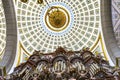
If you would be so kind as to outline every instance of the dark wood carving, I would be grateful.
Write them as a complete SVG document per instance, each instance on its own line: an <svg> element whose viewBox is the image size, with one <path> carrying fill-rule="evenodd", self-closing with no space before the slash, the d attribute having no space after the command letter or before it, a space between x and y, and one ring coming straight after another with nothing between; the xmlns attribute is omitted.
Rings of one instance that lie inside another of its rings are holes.
<svg viewBox="0 0 120 80"><path fill-rule="evenodd" d="M112 67L109 65L108 61L104 60L101 56L98 56L94 55L90 50L89 52L89 48L85 48L79 51L68 51L61 47L59 47L55 52L49 53L42 53L39 51L35 51L29 58L25 63L23 63L14 69L13 73L11 73L9 79L6 80L67 80L71 79L78 80L120 80L120 70Z"/></svg>

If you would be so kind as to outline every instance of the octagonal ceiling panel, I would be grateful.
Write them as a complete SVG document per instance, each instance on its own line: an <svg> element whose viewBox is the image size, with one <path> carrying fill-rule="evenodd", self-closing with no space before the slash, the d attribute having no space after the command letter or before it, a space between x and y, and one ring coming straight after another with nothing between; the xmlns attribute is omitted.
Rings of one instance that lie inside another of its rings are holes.
<svg viewBox="0 0 120 80"><path fill-rule="evenodd" d="M65 17L64 19L61 18L59 16L59 20L61 20L62 19L62 26L54 23L56 20L49 19L49 16L47 16L47 13L49 9L49 7L44 1L44 4L39 4L38 5L37 0L28 0L28 2L26 3L24 3L19 0L16 1L17 20L18 31L21 44L22 44L22 46L27 52L31 54L34 50L41 50L45 52L51 52L55 50L58 46L66 47L71 49L74 50L79 50L84 47L88 47L92 48L95 44L98 38L100 31L101 22L100 19L100 0L47 0L50 6L55 6L59 7L60 13L62 13L62 15L59 15ZM52 26L54 25L59 25L57 26ZM52 21L54 22L49 22Z"/></svg>

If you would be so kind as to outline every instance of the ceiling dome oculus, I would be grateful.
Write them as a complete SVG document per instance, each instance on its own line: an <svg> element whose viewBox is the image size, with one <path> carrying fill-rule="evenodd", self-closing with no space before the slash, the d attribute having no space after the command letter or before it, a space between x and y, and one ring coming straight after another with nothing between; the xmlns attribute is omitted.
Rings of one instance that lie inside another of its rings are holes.
<svg viewBox="0 0 120 80"><path fill-rule="evenodd" d="M67 25L68 26L70 19L69 13L63 8L61 7L55 6L53 6L49 9L48 9L47 13L46 11L45 21L47 25L48 28L54 31L58 32L63 30L66 29Z"/></svg>
<svg viewBox="0 0 120 80"><path fill-rule="evenodd" d="M49 2L49 6L47 5L43 6L42 11L40 17L41 26L44 30L45 32L51 35L56 36L61 36L67 33L72 29L74 21L74 15L73 11L70 6L64 3L65 2L60 2L54 1L56 2Z"/></svg>

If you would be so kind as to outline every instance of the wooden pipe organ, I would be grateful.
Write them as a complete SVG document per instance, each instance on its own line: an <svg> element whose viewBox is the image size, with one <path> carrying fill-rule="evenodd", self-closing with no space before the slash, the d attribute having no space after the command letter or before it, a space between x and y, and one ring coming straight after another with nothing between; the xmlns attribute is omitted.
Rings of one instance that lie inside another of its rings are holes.
<svg viewBox="0 0 120 80"><path fill-rule="evenodd" d="M67 68L67 61L66 63L67 59L64 55L64 58L63 55L61 55L57 56L57 57L53 59L52 63L54 64L52 66L53 70L52 68L53 72L55 72L57 73L65 71Z"/></svg>
<svg viewBox="0 0 120 80"><path fill-rule="evenodd" d="M109 62L105 60L100 57L99 57L95 55L87 49L86 50L76 51L69 51L65 50L61 47L59 47L56 51L52 53L44 54L39 51L35 51L33 55L31 55L27 61L28 62L23 63L17 67L15 69L12 74L9 75L12 76L8 79L6 80L58 80L67 80L71 79L80 80L100 80L104 79L109 80L120 80L120 75L116 75L113 73L117 72L107 63ZM75 75L72 75L73 74Z"/></svg>
<svg viewBox="0 0 120 80"><path fill-rule="evenodd" d="M53 71L56 72L60 72L65 71L67 67L66 68L66 63L63 61L58 61L54 64L53 69Z"/></svg>
<svg viewBox="0 0 120 80"><path fill-rule="evenodd" d="M98 72L100 71L100 66L99 68L98 64L94 63L92 63L89 68L89 73L92 77L93 76Z"/></svg>
<svg viewBox="0 0 120 80"><path fill-rule="evenodd" d="M47 69L47 63L44 61L40 61L42 62L39 62L36 68L37 71L40 72L41 72L45 69Z"/></svg>
<svg viewBox="0 0 120 80"><path fill-rule="evenodd" d="M82 70L84 71L85 70L85 66L83 64L83 59L82 61L81 57L73 57L75 58L71 59L71 63L70 70L71 68L75 68L79 71L83 71Z"/></svg>

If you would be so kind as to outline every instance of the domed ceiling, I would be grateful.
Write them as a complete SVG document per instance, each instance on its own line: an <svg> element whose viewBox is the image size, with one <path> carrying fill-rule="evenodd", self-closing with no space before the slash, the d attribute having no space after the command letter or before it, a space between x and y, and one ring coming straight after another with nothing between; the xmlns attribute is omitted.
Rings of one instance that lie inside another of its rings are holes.
<svg viewBox="0 0 120 80"><path fill-rule="evenodd" d="M13 66L14 67L27 60L28 57L32 54L34 50L40 51L44 53L47 53L55 51L59 46L63 47L67 50L72 50L77 51L75 50L80 50L85 47L89 47L92 52L95 53L101 53L102 56L107 60L111 60L108 54L106 49L105 44L103 37L101 22L101 8L100 3L101 5L101 0L45 0L41 3L38 1L42 1L42 0L13 0L14 4L14 6L11 4L13 6L10 8L15 8L15 17L16 22L13 20L15 22L14 25L17 26L17 35L18 38L16 42L18 42L15 62ZM0 0L0 50L0 57L2 58L4 51L6 43L6 24L4 11L2 1L4 0ZM120 23L119 16L119 10L118 6L120 2L120 1L116 0L112 0L114 1L112 5L113 5L113 24L115 27L115 31L119 36L119 21ZM8 1L9 5L11 2ZM22 2L22 1L26 1L27 2ZM16 24L17 21L17 25Z"/></svg>
<svg viewBox="0 0 120 80"><path fill-rule="evenodd" d="M0 60L2 58L4 51L6 43L6 24L4 12L2 1L0 0Z"/></svg>
<svg viewBox="0 0 120 80"><path fill-rule="evenodd" d="M26 0L26 2L22 2L22 0L16 0L15 3L16 16L17 20L18 36L18 43L17 58L18 60L17 65L22 62L26 61L29 56L35 51L33 50L41 51L41 53L50 53L54 51L60 46L66 49L67 50L72 50L76 51L80 50L85 47L89 47L92 52L97 53L101 53L101 54L105 59L110 60L110 58L105 47L105 46L103 38L101 23L101 19L100 0L44 0L42 3L38 2L43 0L41 0Z"/></svg>
<svg viewBox="0 0 120 80"><path fill-rule="evenodd" d="M53 51L59 46L70 48L73 50L79 50L84 47L88 47L92 48L95 44L98 39L98 38L100 31L100 0L47 0L49 6L48 6L45 1L43 4L39 4L38 5L37 0L29 0L29 1L25 3L19 0L16 1L17 19L18 29L20 37L20 41L22 45L22 46L26 51L27 52L31 54L34 50L41 50L45 52L51 52ZM58 7L58 8L53 9L51 13L49 10L50 5L51 6ZM59 9L59 13L55 12L55 9ZM48 10L51 14L49 17L48 12ZM55 17L56 19L51 18L51 17ZM60 20L62 21L60 23L59 19ZM59 20L57 20L57 16L58 18ZM59 22L54 22L57 21Z"/></svg>

